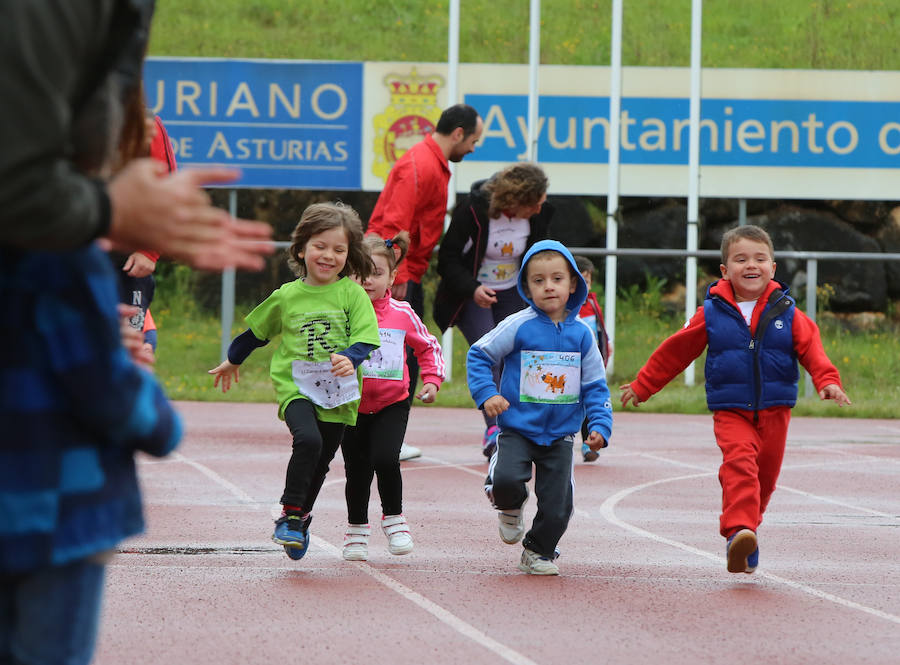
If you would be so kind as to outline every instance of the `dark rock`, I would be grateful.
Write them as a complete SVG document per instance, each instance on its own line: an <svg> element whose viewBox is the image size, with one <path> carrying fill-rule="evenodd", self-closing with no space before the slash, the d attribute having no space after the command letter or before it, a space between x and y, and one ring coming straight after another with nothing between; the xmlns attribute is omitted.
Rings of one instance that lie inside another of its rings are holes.
<svg viewBox="0 0 900 665"><path fill-rule="evenodd" d="M776 278L789 284L794 297L804 297L806 282L806 261L794 259L778 260L778 251L881 252L878 243L828 211L810 210L784 206L765 215L748 221L767 229L775 246L777 267ZM887 299L887 290L884 261L823 260L818 262L818 287L829 285L835 289L829 300L829 306L838 311L854 312L884 309Z"/></svg>

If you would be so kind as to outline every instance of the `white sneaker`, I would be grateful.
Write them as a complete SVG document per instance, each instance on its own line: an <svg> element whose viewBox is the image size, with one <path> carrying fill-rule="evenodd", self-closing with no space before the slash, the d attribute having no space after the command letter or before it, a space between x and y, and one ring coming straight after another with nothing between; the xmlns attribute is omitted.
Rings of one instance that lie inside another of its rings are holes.
<svg viewBox="0 0 900 665"><path fill-rule="evenodd" d="M344 560L351 561L366 561L368 558L368 541L370 533L370 526L367 524L349 524L345 534L342 555Z"/></svg>
<svg viewBox="0 0 900 665"><path fill-rule="evenodd" d="M409 445L404 442L401 446L399 453L399 461L404 461L415 458L420 457L422 453L420 449L413 446Z"/></svg>
<svg viewBox="0 0 900 665"><path fill-rule="evenodd" d="M526 548L523 551L518 567L522 571L532 575L559 575L559 568L552 560Z"/></svg>
<svg viewBox="0 0 900 665"><path fill-rule="evenodd" d="M524 517L524 505L527 503L529 496L527 492L525 499L518 509L512 509L498 512L499 531L501 539L508 544L513 544L517 543L521 540L525 532Z"/></svg>
<svg viewBox="0 0 900 665"><path fill-rule="evenodd" d="M402 555L407 554L413 550L413 543L406 518L402 515L382 516L382 529L389 542L388 547L391 554L398 555Z"/></svg>

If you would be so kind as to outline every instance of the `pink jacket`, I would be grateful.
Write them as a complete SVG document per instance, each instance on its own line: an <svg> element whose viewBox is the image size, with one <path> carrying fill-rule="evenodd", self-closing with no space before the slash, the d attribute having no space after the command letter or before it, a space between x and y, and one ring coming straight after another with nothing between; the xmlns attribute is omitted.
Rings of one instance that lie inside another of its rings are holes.
<svg viewBox="0 0 900 665"><path fill-rule="evenodd" d="M437 339L427 329L425 325L407 302L391 299L389 289L385 295L373 303L380 332L391 330L405 331L405 343L402 348L403 360L403 381L364 376L359 412L366 414L375 413L389 405L405 399L408 395L409 372L406 363L406 345L412 347L419 362L423 383L432 383L440 387L445 375L445 366L441 348ZM379 349L372 354L383 351Z"/></svg>

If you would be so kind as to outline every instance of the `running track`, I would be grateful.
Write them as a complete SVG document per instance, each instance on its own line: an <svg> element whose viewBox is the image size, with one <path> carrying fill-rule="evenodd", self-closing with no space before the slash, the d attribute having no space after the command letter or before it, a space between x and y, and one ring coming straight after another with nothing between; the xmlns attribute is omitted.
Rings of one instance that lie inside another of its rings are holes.
<svg viewBox="0 0 900 665"><path fill-rule="evenodd" d="M616 412L612 444L593 465L576 461L576 512L560 545L559 578L525 576L515 568L521 548L500 542L495 515L480 489L486 466L480 453L481 419L474 409L413 408L407 441L424 449L424 457L403 463L406 513L417 548L409 556L391 557L381 533L373 528L369 563L347 563L339 556L345 518L340 452L316 506L311 549L302 561L292 562L270 540L273 510L282 488L290 438L273 405L180 403L189 430L179 452L165 459L139 458L148 522L147 534L125 543L109 568L103 618L95 665L310 663L597 664L667 663L892 664L900 663L900 420L793 419L781 479L760 532L761 563L755 575L731 575L725 570L722 538L718 537L718 457L709 417ZM379 518L377 498L369 511L374 525Z"/></svg>

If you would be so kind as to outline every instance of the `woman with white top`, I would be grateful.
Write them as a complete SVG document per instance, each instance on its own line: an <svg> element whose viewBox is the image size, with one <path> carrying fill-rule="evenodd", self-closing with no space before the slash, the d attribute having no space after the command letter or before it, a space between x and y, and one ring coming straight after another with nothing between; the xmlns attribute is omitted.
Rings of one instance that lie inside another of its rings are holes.
<svg viewBox="0 0 900 665"><path fill-rule="evenodd" d="M461 200L454 211L450 225L440 244L437 269L441 279L436 293L433 313L435 321L443 332L455 324L470 345L479 339L507 316L526 307L517 290L517 278L522 256L533 243L548 237L548 229L553 210L546 202L548 178L537 164L522 162L510 165L489 179L474 182L468 197ZM499 431L495 418L484 415L486 429L482 444L483 454L489 458L493 453ZM495 379L499 381L499 368Z"/></svg>

